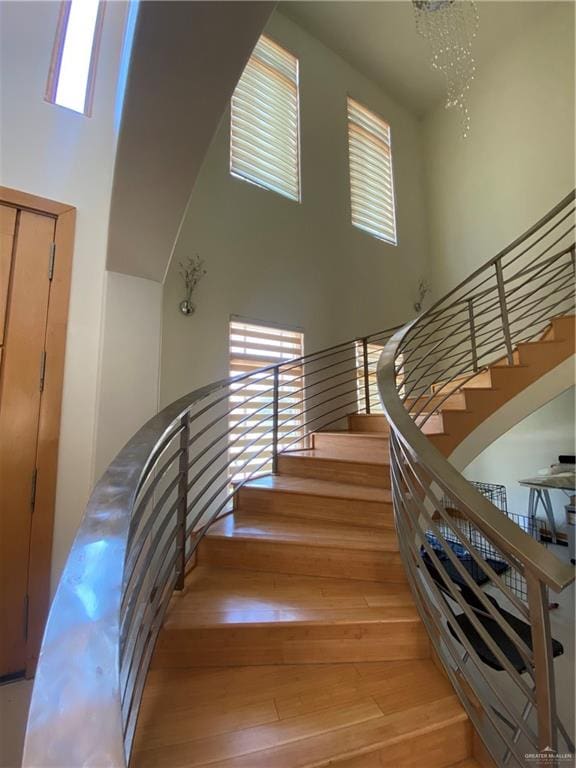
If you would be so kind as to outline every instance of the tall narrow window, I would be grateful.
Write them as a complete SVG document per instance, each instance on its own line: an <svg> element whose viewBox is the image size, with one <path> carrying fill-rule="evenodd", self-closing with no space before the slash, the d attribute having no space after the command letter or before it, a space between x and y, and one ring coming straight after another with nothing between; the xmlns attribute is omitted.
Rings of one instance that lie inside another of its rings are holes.
<svg viewBox="0 0 576 768"><path fill-rule="evenodd" d="M366 346L366 363L364 357L364 345L359 339L356 343L357 396L358 408L361 413L366 408L367 395L369 399L370 412L374 413L383 412L379 391L377 375L378 362L386 342L368 342ZM403 354L398 354L397 359L397 369L396 384L402 397L404 394L404 367ZM366 368L368 375L366 380Z"/></svg>
<svg viewBox="0 0 576 768"><path fill-rule="evenodd" d="M90 114L100 35L103 20L104 4L101 0L66 0L62 3L50 70L46 95L47 101L86 115Z"/></svg>
<svg viewBox="0 0 576 768"><path fill-rule="evenodd" d="M397 245L390 131L390 127L384 120L351 98L348 98L348 130L352 224L374 236L391 244Z"/></svg>
<svg viewBox="0 0 576 768"><path fill-rule="evenodd" d="M230 324L230 376L253 375L249 378L239 381L237 386L232 384L229 447L231 461L230 474L236 483L252 475L269 474L272 470L272 432L274 425L273 409L274 397L274 376L272 371L258 373L258 369L302 357L304 336L301 331L260 324L233 317ZM303 365L299 362L280 367L278 383L278 446L280 450L299 447L302 439L303 396Z"/></svg>
<svg viewBox="0 0 576 768"><path fill-rule="evenodd" d="M230 170L233 175L269 189L294 200L300 201L298 59L263 35L258 42L234 92L231 104L231 133Z"/></svg>

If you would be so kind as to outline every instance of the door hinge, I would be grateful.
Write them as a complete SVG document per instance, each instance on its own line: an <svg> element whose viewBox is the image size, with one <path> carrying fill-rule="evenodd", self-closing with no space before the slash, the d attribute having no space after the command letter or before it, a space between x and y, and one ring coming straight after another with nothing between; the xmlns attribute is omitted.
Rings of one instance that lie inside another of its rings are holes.
<svg viewBox="0 0 576 768"><path fill-rule="evenodd" d="M54 271L55 258L56 248L56 243L52 242L50 245L49 261L48 272L48 279L51 281L53 277Z"/></svg>
<svg viewBox="0 0 576 768"><path fill-rule="evenodd" d="M26 593L24 600L23 621L24 639L26 640L28 639L29 611L29 597Z"/></svg>
<svg viewBox="0 0 576 768"><path fill-rule="evenodd" d="M34 512L35 506L36 495L38 470L35 468L32 475L31 488L31 492L30 501L31 511Z"/></svg>
<svg viewBox="0 0 576 768"><path fill-rule="evenodd" d="M43 350L41 354L40 369L40 392L43 392L44 388L45 381L46 367L46 350Z"/></svg>

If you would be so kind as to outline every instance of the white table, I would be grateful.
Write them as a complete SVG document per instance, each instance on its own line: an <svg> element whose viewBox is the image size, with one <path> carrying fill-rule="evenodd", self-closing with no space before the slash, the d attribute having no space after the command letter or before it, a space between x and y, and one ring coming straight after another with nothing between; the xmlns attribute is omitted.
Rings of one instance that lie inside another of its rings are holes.
<svg viewBox="0 0 576 768"><path fill-rule="evenodd" d="M565 472L547 475L543 475L519 481L520 485L530 488L528 510L528 517L535 523L537 509L541 504L548 520L549 529L551 533L553 543L557 543L557 534L552 505L549 492L549 489L556 489L574 493L575 491L575 475L573 471Z"/></svg>

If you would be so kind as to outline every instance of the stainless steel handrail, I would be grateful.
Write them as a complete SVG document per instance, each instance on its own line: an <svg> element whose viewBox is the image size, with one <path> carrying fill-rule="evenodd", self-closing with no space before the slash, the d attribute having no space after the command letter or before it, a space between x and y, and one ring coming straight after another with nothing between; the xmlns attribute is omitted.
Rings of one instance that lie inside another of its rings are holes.
<svg viewBox="0 0 576 768"><path fill-rule="evenodd" d="M559 592L574 581L574 572L484 497L453 467L422 429L434 418L441 418L451 399L467 390L461 388L495 364L512 375L521 343L538 339L552 318L574 313L574 191L569 194L535 225L392 337L379 359L377 374L380 396L390 424L392 491L401 552L415 598L436 650L467 711L497 765L528 765L529 756L547 747L574 752L574 744L556 711L553 652L548 610L547 587ZM512 594L504 580L512 574L523 585L522 601ZM507 568L505 577L498 576L492 566L498 557ZM473 570L465 568L456 551L473 562ZM527 621L530 630L528 635L516 619ZM556 764L550 755L548 765Z"/></svg>
<svg viewBox="0 0 576 768"><path fill-rule="evenodd" d="M310 433L341 423L348 413L380 408L375 387L377 358L382 347L397 327L235 377L227 378L201 388L168 406L144 425L117 455L93 490L57 588L48 619L38 663L26 733L23 765L29 768L126 766L129 761L143 688L155 641L173 590L183 588L186 567L210 524L231 511L231 501L236 489L250 478L275 471L279 452L306 447Z"/></svg>

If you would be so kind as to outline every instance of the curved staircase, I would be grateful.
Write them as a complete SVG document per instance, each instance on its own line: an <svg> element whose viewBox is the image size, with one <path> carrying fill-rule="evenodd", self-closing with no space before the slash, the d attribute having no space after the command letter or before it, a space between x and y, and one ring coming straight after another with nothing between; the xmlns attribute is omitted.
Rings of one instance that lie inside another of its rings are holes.
<svg viewBox="0 0 576 768"><path fill-rule="evenodd" d="M157 644L145 690L132 759L133 767L294 768L335 765L351 768L382 766L418 768L424 764L430 768L473 767L471 726L450 685L432 660L428 637L414 605L399 557L389 486L387 423L378 414L360 419L355 414L349 418L351 431L315 433L312 449L279 455L278 474L247 482L236 494L234 513L211 527L200 545L195 566L188 574L184 591L174 595Z"/></svg>
<svg viewBox="0 0 576 768"><path fill-rule="evenodd" d="M564 648L550 636L548 589L560 592L574 582L573 572L480 494L445 460L474 430L525 389L574 354L574 191L522 236L410 324L205 386L166 407L132 437L95 487L59 583L46 628L34 687L24 749L24 768L60 768L64 765L178 768L496 768L528 765L526 755L542 753L549 768L557 768L556 748L574 752L573 741L556 710L554 659ZM508 575L522 588L515 593Z"/></svg>
<svg viewBox="0 0 576 768"><path fill-rule="evenodd" d="M174 595L159 637L143 699L132 762L134 767L303 768L338 765L348 768L379 766L443 768L460 763L461 768L479 765L472 757L472 729L458 699L431 657L429 639L413 602L398 549L390 490L388 423L383 414L355 414L348 416L348 431L314 432L310 449L279 454L277 474L249 481L236 492L234 512L211 527L199 547L195 566L188 574L184 591ZM540 340L520 345L514 353L514 366L502 360L475 376L451 383L448 395L439 384L410 405L415 410L432 405L437 415L422 428L446 455L480 422L540 376L574 353L574 316L554 318Z"/></svg>

